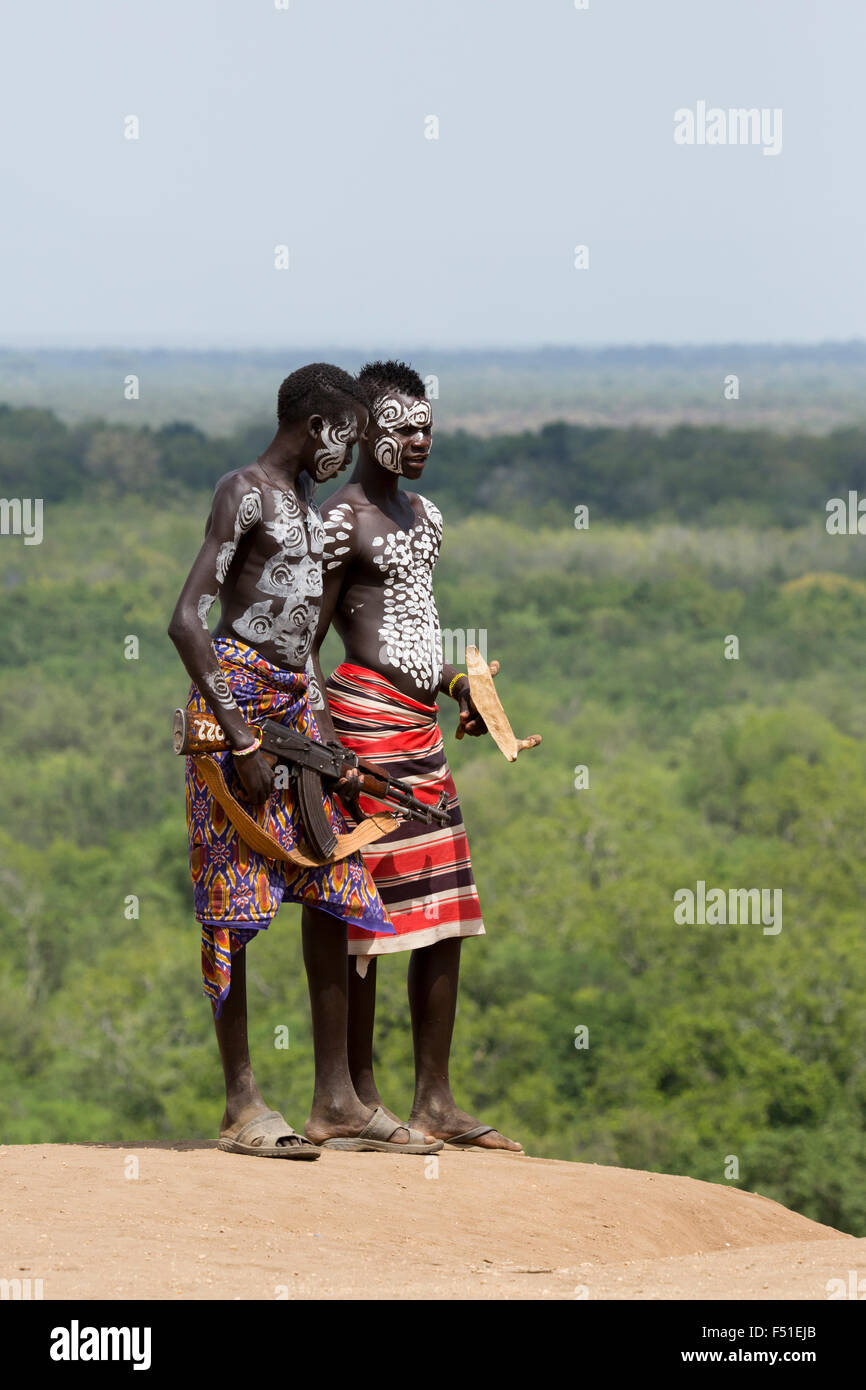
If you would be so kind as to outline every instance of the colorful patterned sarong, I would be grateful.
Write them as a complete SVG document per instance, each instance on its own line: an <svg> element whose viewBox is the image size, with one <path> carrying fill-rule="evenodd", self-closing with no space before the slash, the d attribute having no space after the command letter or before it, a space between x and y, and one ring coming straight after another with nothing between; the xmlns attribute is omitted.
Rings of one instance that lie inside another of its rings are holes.
<svg viewBox="0 0 866 1390"><path fill-rule="evenodd" d="M320 908L349 924L361 934L394 932L359 852L332 864L304 869L264 858L245 843L199 775L191 757L186 759L186 806L195 914L202 928L203 991L213 1001L217 1018L230 989L231 955L268 926L283 900ZM213 643L223 672L244 719L251 723L266 717L289 726L308 737L321 738L308 701L306 676L274 666L248 645L235 639L216 638ZM287 849L294 849L302 833L302 824L291 786L273 791L267 803L251 804L234 766L232 753L214 753L231 791L251 816ZM345 820L332 797L323 796L327 819L337 834L346 830ZM189 713L213 712L194 685L186 705Z"/></svg>
<svg viewBox="0 0 866 1390"><path fill-rule="evenodd" d="M357 957L358 972L364 975L370 958L379 954L422 947L448 937L485 935L458 796L444 752L436 705L423 704L401 693L382 675L350 663L341 664L327 682L327 694L335 729L343 745L409 784L417 798L434 804L441 790L447 793L450 824L442 828L405 820L398 829L361 852L397 933L368 935L349 926L348 950ZM374 811L378 804L362 796L359 803L364 811Z"/></svg>

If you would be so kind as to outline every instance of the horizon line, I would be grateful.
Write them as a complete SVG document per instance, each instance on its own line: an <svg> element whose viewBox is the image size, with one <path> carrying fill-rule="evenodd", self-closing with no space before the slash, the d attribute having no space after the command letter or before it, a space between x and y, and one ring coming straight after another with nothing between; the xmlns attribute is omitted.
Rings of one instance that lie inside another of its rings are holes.
<svg viewBox="0 0 866 1390"><path fill-rule="evenodd" d="M457 345L416 343L399 349L400 354L436 354L479 356L502 356L550 353L595 355L626 353L748 350L791 351L866 348L866 336L853 336L846 338L795 339L753 339L703 340L586 343L538 342L522 344ZM27 353L150 353L252 355L315 353L338 353L367 354L386 350L357 344L313 343L288 344L246 343L241 345L172 343L155 341L144 343L109 341L88 344L77 341L8 341L0 343L0 354Z"/></svg>

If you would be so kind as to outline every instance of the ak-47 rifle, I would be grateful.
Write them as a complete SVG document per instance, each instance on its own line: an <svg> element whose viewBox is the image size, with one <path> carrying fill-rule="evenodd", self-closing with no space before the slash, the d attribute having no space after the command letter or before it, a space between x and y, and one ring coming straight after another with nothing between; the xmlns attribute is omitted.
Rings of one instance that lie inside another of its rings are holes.
<svg viewBox="0 0 866 1390"><path fill-rule="evenodd" d="M360 766L358 756L338 743L320 743L268 718L255 725L261 732L260 750L277 766L284 766L295 785L305 835L313 856L283 849L249 815L228 790L218 765L210 755L231 748L218 721L211 715L177 709L174 716L173 739L175 753L193 756L210 788L243 838L267 856L289 858L292 862L319 863L332 861L396 828L397 822L391 815L373 816L362 822L353 836L338 837L330 826L322 803L322 785L331 790L354 769L357 773L353 788L354 801L360 794L403 812L403 817L441 826L448 825L447 795L442 791L434 805L417 799L409 785L382 771L376 774ZM274 856L274 851L255 842L263 836L281 853ZM341 788L344 801L348 794Z"/></svg>

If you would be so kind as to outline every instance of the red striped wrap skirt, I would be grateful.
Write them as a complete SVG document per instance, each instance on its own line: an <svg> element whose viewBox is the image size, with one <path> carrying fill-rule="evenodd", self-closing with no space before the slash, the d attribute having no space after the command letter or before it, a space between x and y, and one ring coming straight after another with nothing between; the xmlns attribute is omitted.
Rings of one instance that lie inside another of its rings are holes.
<svg viewBox="0 0 866 1390"><path fill-rule="evenodd" d="M341 664L327 682L327 695L336 732L343 745L409 784L416 797L434 804L443 789L448 797L449 824L443 828L406 820L393 833L362 850L363 859L396 931L393 935L348 927L348 950L355 956L358 972L365 975L369 959L380 954L422 947L448 937L478 936L485 934L461 810L437 721L438 706L421 703L397 690L383 675L350 663ZM379 804L361 796L362 810L374 811Z"/></svg>

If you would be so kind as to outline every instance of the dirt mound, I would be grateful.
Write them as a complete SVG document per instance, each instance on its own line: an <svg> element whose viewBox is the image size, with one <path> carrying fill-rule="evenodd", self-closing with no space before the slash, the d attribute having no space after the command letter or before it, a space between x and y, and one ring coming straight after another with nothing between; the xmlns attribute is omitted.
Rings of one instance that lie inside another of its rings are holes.
<svg viewBox="0 0 866 1390"><path fill-rule="evenodd" d="M326 1153L314 1164L226 1156L210 1145L21 1145L0 1148L0 1278L42 1280L43 1298L246 1299L313 1298L827 1298L827 1280L843 1279L866 1260L866 1240L855 1240L752 1193L675 1176L506 1155L444 1151L437 1160L397 1155Z"/></svg>

